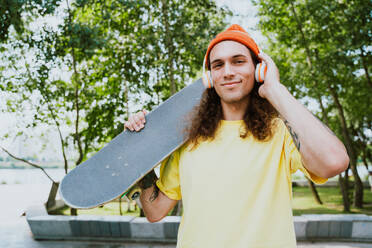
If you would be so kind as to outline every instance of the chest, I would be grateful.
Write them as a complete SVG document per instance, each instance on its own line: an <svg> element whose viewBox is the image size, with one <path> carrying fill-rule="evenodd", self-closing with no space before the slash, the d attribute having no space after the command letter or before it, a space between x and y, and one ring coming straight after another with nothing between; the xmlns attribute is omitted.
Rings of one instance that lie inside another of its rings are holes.
<svg viewBox="0 0 372 248"><path fill-rule="evenodd" d="M181 187L189 189L206 189L224 191L228 189L229 191L241 188L245 188L260 184L265 180L276 180L284 170L281 166L282 154L282 141L275 139L266 142L260 142L251 137L243 139L237 136L230 135L210 141L201 143L197 148L191 151L186 151L180 158L180 175Z"/></svg>

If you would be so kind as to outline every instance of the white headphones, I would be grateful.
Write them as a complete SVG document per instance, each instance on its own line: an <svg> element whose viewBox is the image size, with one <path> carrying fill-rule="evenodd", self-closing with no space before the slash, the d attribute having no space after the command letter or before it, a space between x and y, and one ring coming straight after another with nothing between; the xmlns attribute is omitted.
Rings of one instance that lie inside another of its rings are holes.
<svg viewBox="0 0 372 248"><path fill-rule="evenodd" d="M255 78L257 82L262 83L264 82L265 76L267 71L267 67L265 63L263 62L259 63L258 63L255 70ZM214 85L213 78L212 80L211 72L210 70L206 71L205 72L206 58L207 60L206 56L203 61L203 72L202 79L203 83L206 88L212 88Z"/></svg>

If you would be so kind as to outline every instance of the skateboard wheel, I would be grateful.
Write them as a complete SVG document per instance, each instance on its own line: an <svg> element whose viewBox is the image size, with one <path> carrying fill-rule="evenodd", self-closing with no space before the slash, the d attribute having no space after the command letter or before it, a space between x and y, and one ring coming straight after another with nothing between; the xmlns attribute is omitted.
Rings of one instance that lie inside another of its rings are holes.
<svg viewBox="0 0 372 248"><path fill-rule="evenodd" d="M127 199L134 200L140 196L141 192L141 188L139 186L135 186L131 188L126 195L129 198Z"/></svg>

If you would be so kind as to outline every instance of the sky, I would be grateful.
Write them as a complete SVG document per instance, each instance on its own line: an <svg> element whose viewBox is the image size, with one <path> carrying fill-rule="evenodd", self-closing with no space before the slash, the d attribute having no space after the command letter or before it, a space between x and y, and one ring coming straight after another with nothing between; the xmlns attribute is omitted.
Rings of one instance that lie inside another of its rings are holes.
<svg viewBox="0 0 372 248"><path fill-rule="evenodd" d="M23 126L25 118L32 118L31 113L26 112L26 116L16 116L15 114L3 113L0 112L0 145L4 147L16 155L21 157L32 156L36 156L40 159L53 160L59 160L62 158L60 148L60 142L55 127L42 126L31 131L26 130L24 135L14 138L14 134L20 130L25 130ZM256 27L259 20L257 16L257 9L250 1L230 0L216 0L217 6L227 6L234 14L230 21L229 19L230 24L239 24L247 31L260 47L264 47L266 39ZM58 16L53 16L33 25L33 28L38 28L44 21L57 25L62 19ZM4 97L0 92L0 103L1 105L5 104ZM4 138L5 133L10 133L11 138ZM0 150L0 157L5 157L7 155Z"/></svg>

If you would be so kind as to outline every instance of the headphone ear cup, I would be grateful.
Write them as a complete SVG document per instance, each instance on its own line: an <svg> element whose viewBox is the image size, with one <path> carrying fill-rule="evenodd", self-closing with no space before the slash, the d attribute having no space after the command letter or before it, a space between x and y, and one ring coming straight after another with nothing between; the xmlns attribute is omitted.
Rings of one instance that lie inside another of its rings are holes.
<svg viewBox="0 0 372 248"><path fill-rule="evenodd" d="M211 72L209 70L205 72L204 71L202 78L203 84L205 87L206 88L212 88L213 86L213 81L211 76Z"/></svg>
<svg viewBox="0 0 372 248"><path fill-rule="evenodd" d="M265 63L264 62L260 62L262 63L257 64L255 71L255 78L257 82L262 83L264 82L267 70L267 67Z"/></svg>

